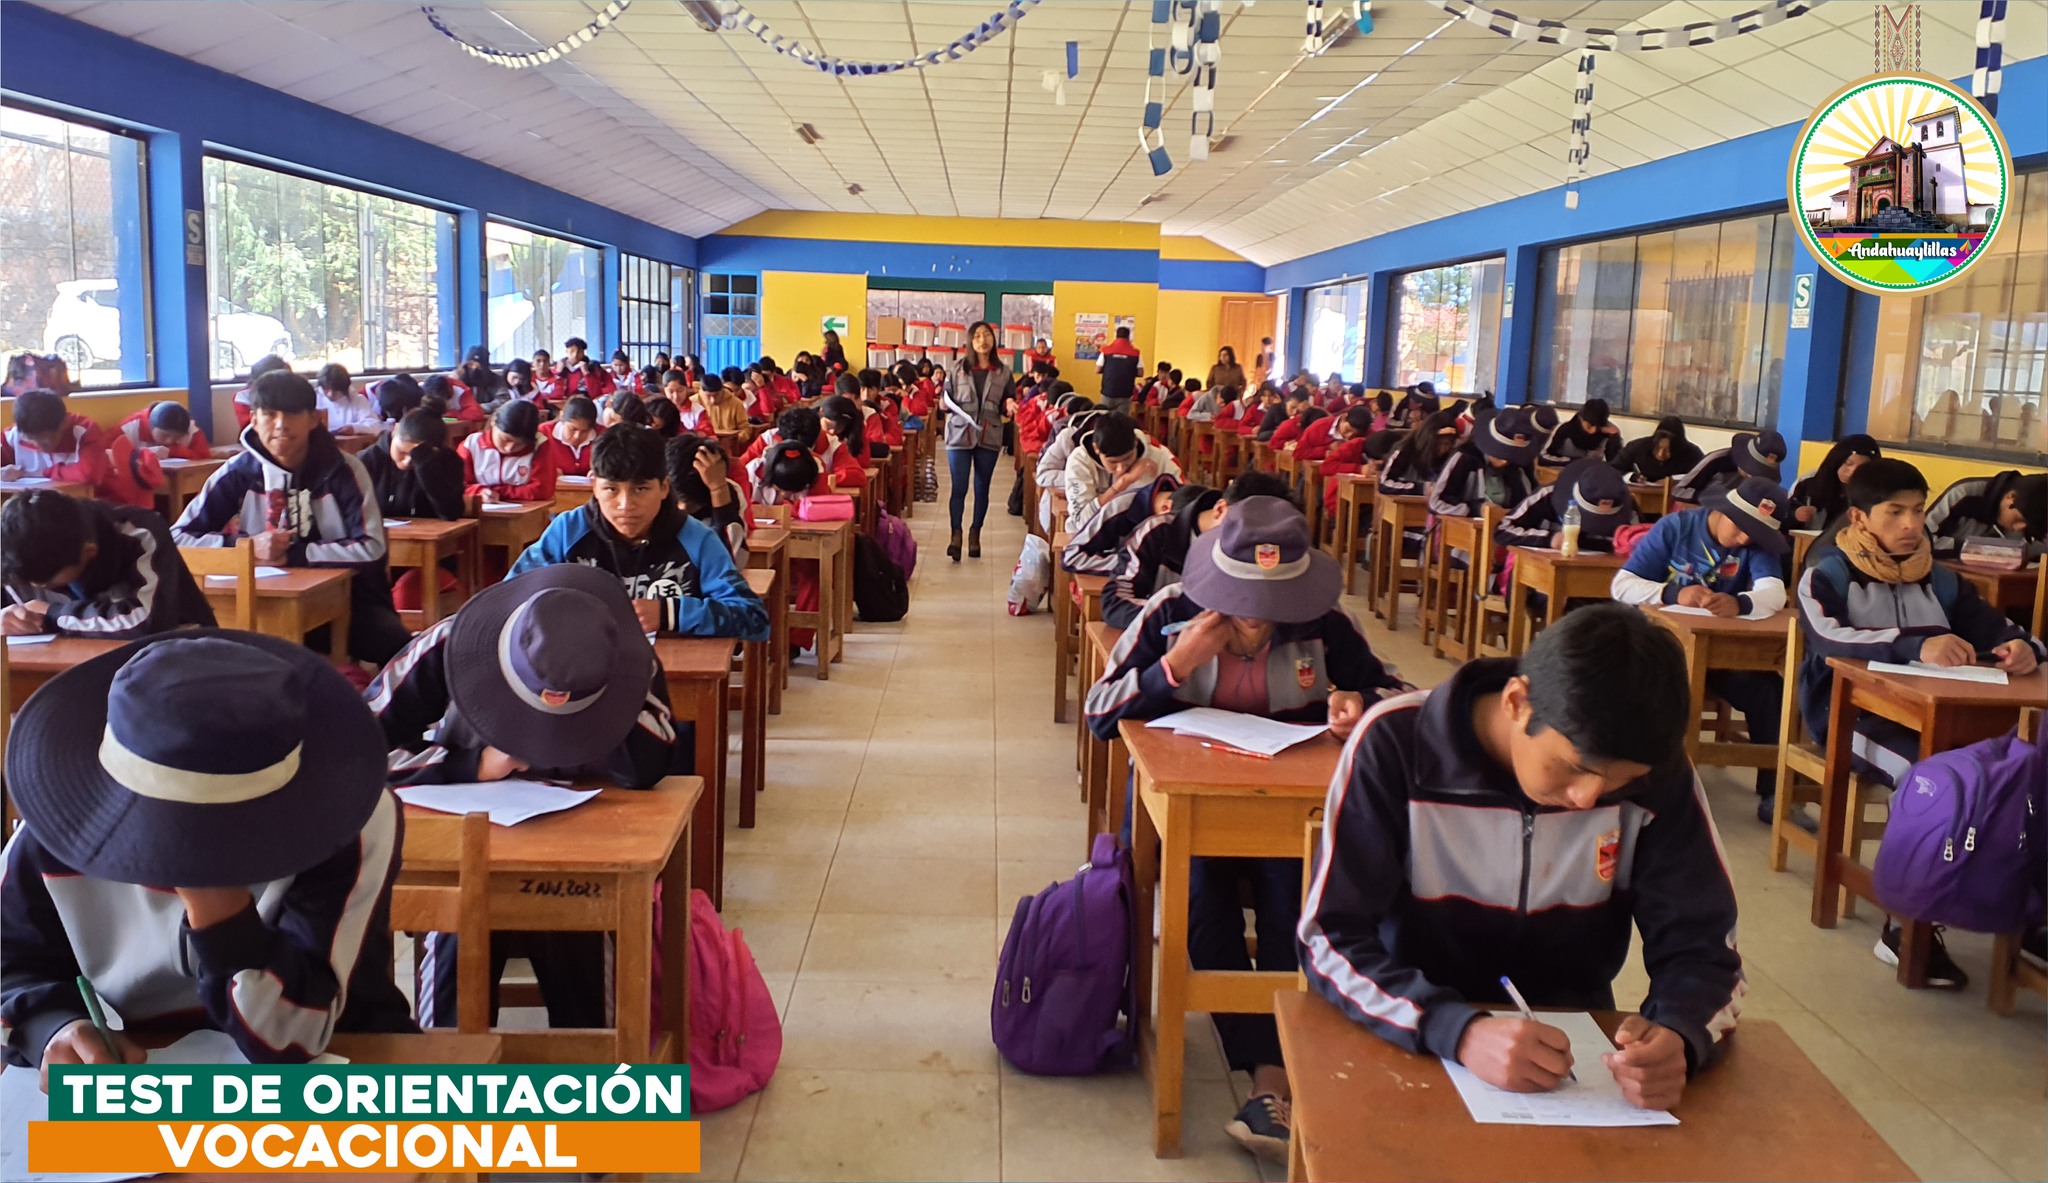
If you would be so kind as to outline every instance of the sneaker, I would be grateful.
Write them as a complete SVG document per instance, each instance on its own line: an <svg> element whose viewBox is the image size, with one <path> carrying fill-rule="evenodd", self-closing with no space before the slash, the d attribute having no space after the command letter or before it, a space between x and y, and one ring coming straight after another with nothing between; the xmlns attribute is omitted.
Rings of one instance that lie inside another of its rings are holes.
<svg viewBox="0 0 2048 1183"><path fill-rule="evenodd" d="M1226 1128L1226 1133L1255 1155L1283 1165L1287 1160L1290 1133L1291 1104L1270 1093L1251 1096Z"/></svg>
<svg viewBox="0 0 2048 1183"><path fill-rule="evenodd" d="M1937 925L1932 927L1931 946L1928 953L1926 985L1930 988L1946 990L1962 990L1968 986L1968 975L1953 962L1946 950L1943 935L1944 927ZM1885 925L1879 941L1873 948L1873 954L1882 963L1895 968L1899 963L1900 928L1888 921Z"/></svg>
<svg viewBox="0 0 2048 1183"><path fill-rule="evenodd" d="M1787 815L1791 824L1810 835L1817 835L1819 821L1814 817L1801 805L1794 805ZM1765 795L1758 798L1757 819L1767 826L1774 824L1775 800L1774 795Z"/></svg>

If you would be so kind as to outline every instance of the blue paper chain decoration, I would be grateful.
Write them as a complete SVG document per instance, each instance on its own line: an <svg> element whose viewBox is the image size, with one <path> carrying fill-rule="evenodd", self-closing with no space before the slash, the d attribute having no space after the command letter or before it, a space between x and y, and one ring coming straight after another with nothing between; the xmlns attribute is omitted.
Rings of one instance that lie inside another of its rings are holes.
<svg viewBox="0 0 2048 1183"><path fill-rule="evenodd" d="M421 5L421 10L433 27L471 56L483 61L509 69L526 69L552 63L585 44L610 27L631 4L633 0L611 0L590 24L543 50L513 53L473 43L455 32L441 20L431 5Z"/></svg>
<svg viewBox="0 0 2048 1183"><path fill-rule="evenodd" d="M1976 34L1976 59L1972 82L1973 97L1977 98L1987 113L1995 118L2002 84L2002 53L2007 0L1982 0Z"/></svg>
<svg viewBox="0 0 2048 1183"><path fill-rule="evenodd" d="M767 23L736 0L718 0L723 29L748 32L777 53L826 74L841 77L875 76L935 66L955 61L1001 36L1043 0L1012 0L1004 10L998 11L942 48L903 60L871 62L848 60L819 53L798 42L774 33Z"/></svg>

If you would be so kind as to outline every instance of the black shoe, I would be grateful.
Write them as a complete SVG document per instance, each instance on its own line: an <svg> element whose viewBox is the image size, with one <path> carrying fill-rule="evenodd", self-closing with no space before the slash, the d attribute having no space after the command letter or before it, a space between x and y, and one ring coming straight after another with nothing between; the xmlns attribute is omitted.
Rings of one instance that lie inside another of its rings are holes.
<svg viewBox="0 0 2048 1183"><path fill-rule="evenodd" d="M1272 1094L1260 1094L1249 1098L1233 1120L1226 1125L1226 1132L1236 1141L1257 1156L1282 1164L1286 1163L1291 1132L1291 1105Z"/></svg>
<svg viewBox="0 0 2048 1183"><path fill-rule="evenodd" d="M1929 988L1960 991L1968 986L1968 976L1950 957L1946 950L1942 926L1932 926L1930 937L1931 945L1928 952L1926 984ZM1879 941L1873 948L1873 954L1882 963L1895 968L1899 963L1900 928L1887 920Z"/></svg>
<svg viewBox="0 0 2048 1183"><path fill-rule="evenodd" d="M969 531L968 540L968 557L981 558L981 533L979 529L974 529Z"/></svg>
<svg viewBox="0 0 2048 1183"><path fill-rule="evenodd" d="M1810 835L1817 835L1819 822L1800 805L1794 804L1788 812L1788 819L1792 825ZM1768 826L1774 824L1775 802L1774 794L1758 797L1757 820Z"/></svg>

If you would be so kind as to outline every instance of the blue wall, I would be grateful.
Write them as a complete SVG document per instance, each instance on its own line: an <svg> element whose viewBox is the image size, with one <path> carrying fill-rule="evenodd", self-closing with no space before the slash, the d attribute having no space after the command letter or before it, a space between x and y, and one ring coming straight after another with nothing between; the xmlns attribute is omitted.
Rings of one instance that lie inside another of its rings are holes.
<svg viewBox="0 0 2048 1183"><path fill-rule="evenodd" d="M1088 282L1156 282L1162 289L1262 293L1265 289L1266 270L1253 263L1164 259L1152 250L1051 247L991 246L829 240L719 234L698 241L698 264L710 272L755 273L773 270L928 280L949 279L977 283L1081 281Z"/></svg>
<svg viewBox="0 0 2048 1183"><path fill-rule="evenodd" d="M621 250L685 267L698 264L696 239L573 197L537 182L23 3L7 3L0 47L0 75L6 95L123 124L148 134L153 313L159 385L190 389L193 409L206 422L211 415L204 268L185 265L183 210L204 210L201 162L208 149L416 197L456 212L462 237L455 309L463 343L482 341L482 219L499 218L605 245L607 277L615 276ZM618 338L616 283L602 293L603 355ZM451 49L451 68L479 68Z"/></svg>

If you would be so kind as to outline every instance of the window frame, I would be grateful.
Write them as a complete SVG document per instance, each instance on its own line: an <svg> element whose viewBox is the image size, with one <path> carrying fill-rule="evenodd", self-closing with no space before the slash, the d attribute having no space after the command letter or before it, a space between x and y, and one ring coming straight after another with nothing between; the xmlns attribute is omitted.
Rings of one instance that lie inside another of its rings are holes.
<svg viewBox="0 0 2048 1183"><path fill-rule="evenodd" d="M1357 377L1352 377L1349 365L1340 363L1338 370L1346 383L1366 384L1366 361L1373 318L1370 277L1360 276L1311 286L1305 289L1303 298L1304 322L1302 330L1302 369L1309 370L1320 382L1327 377L1327 371L1320 371L1307 363L1312 352L1313 318L1312 313L1318 292L1336 292L1339 311L1348 303L1351 290L1356 289L1359 297L1360 311L1357 320L1346 319L1343 326L1347 333L1355 324L1357 332L1355 356L1349 360L1355 362Z"/></svg>
<svg viewBox="0 0 2048 1183"><path fill-rule="evenodd" d="M686 269L666 261L621 250L619 254L619 269L617 299L619 326L618 348L626 352L637 370L650 363L654 352L669 352L672 362L682 352L675 347L675 304L678 272ZM647 288L658 292L658 297L628 294L631 273L637 265L643 265L649 272ZM636 340L631 333L638 311L638 324L655 326L663 338L659 340ZM645 362L635 353L636 349L645 351Z"/></svg>
<svg viewBox="0 0 2048 1183"><path fill-rule="evenodd" d="M586 280L584 340L596 335L600 340L587 351L601 366L608 365L609 350L604 349L602 339L605 286L602 276L608 244L479 209L479 270L477 277L482 343L488 346L492 337L489 312L490 292L490 227L495 224L526 233L566 242L578 247L596 252L594 283ZM508 353L502 358L493 357L493 365L501 367L514 357L527 355ZM540 346L554 356L559 356L561 341Z"/></svg>
<svg viewBox="0 0 2048 1183"><path fill-rule="evenodd" d="M1403 287L1406 278L1416 274L1499 261L1502 275L1499 306L1494 316L1493 371L1491 382L1471 391L1437 390L1439 397L1476 396L1489 387L1499 397L1502 371L1500 346L1506 337L1508 304L1505 295L1507 256L1506 251L1490 251L1464 257L1393 270L1388 273L1388 306L1380 312L1379 321L1384 338L1380 389L1400 390L1405 384L1398 381L1400 361L1400 326L1404 302Z"/></svg>

